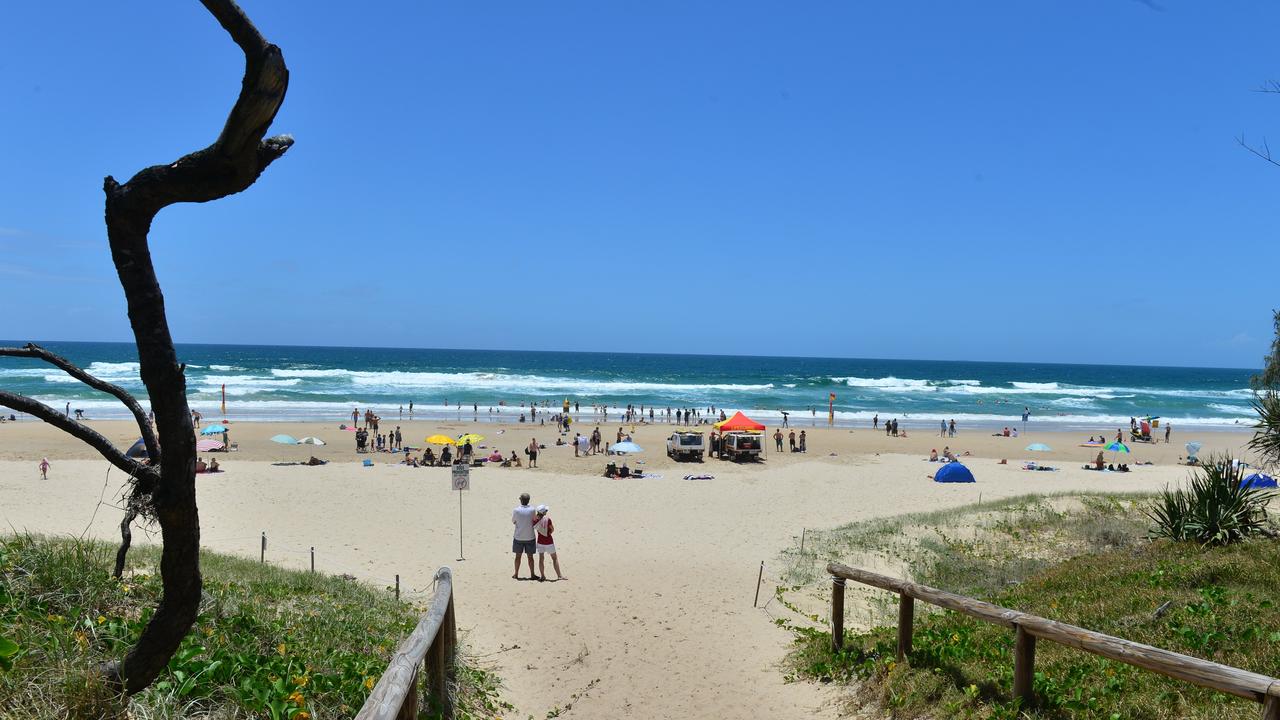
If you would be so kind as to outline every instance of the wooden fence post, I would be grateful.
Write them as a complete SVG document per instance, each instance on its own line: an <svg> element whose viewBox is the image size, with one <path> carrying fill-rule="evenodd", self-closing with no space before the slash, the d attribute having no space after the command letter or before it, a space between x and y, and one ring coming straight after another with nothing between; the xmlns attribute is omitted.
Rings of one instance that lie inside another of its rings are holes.
<svg viewBox="0 0 1280 720"><path fill-rule="evenodd" d="M1280 720L1280 697L1268 694L1263 701L1261 720Z"/></svg>
<svg viewBox="0 0 1280 720"><path fill-rule="evenodd" d="M434 712L439 709L439 716L445 720L451 720L454 716L452 699L449 693L449 681L454 675L454 654L456 650L456 626L453 601L451 597L439 629L426 655L427 667L427 685L426 689L429 699L429 711Z"/></svg>
<svg viewBox="0 0 1280 720"><path fill-rule="evenodd" d="M1032 707L1036 701L1033 687L1036 638L1025 630L1022 625L1016 627L1014 682L1013 692L1015 697L1022 700L1022 707L1026 709Z"/></svg>
<svg viewBox="0 0 1280 720"><path fill-rule="evenodd" d="M913 639L914 598L905 594L900 594L898 625L897 661L901 662L905 660L912 651Z"/></svg>
<svg viewBox="0 0 1280 720"><path fill-rule="evenodd" d="M396 720L417 720L418 716L419 700L418 684L419 676L419 670L415 668L409 683L410 690L406 694L400 709L396 715Z"/></svg>
<svg viewBox="0 0 1280 720"><path fill-rule="evenodd" d="M315 571L315 561L314 546L310 546L310 570L313 574Z"/></svg>
<svg viewBox="0 0 1280 720"><path fill-rule="evenodd" d="M396 600L400 600L400 577L397 573L395 576L395 596Z"/></svg>
<svg viewBox="0 0 1280 720"><path fill-rule="evenodd" d="M844 605L846 581L842 578L832 576L832 609L831 614L832 636L832 652L839 652L843 646L844 622Z"/></svg>
<svg viewBox="0 0 1280 720"><path fill-rule="evenodd" d="M260 564L265 564L265 552L267 541L265 531L262 531L261 537L260 554Z"/></svg>

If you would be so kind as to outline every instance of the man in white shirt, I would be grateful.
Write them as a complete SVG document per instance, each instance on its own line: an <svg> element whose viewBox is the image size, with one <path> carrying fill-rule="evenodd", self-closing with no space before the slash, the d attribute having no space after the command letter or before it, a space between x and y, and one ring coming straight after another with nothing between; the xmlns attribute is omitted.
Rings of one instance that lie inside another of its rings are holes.
<svg viewBox="0 0 1280 720"><path fill-rule="evenodd" d="M512 520L514 527L512 550L514 554L514 570L513 579L519 579L520 562L522 553L526 555L528 559L530 578L535 580L539 579L534 571L534 555L536 547L534 526L535 510L529 506L530 498L529 493L524 493L520 495L520 506L513 509Z"/></svg>

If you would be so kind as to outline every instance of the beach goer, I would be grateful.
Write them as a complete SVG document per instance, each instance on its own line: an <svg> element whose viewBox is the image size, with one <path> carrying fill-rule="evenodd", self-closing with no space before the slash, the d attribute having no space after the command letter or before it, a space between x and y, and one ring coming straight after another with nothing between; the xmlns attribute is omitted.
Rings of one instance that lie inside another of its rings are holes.
<svg viewBox="0 0 1280 720"><path fill-rule="evenodd" d="M219 466L218 462L216 458L211 458L208 465L208 473L214 473L219 472Z"/></svg>
<svg viewBox="0 0 1280 720"><path fill-rule="evenodd" d="M792 431L789 432L788 439L790 452L795 453L797 450L796 439L796 435L793 429Z"/></svg>
<svg viewBox="0 0 1280 720"><path fill-rule="evenodd" d="M1166 444L1170 443L1171 431L1171 425L1167 424L1166 426L1165 439Z"/></svg>
<svg viewBox="0 0 1280 720"><path fill-rule="evenodd" d="M529 459L529 467L531 468L536 467L537 459L539 448L536 438L532 438L530 443L526 451L526 453Z"/></svg>
<svg viewBox="0 0 1280 720"><path fill-rule="evenodd" d="M775 431L774 438L777 452L781 452L783 449L783 435L779 429Z"/></svg>
<svg viewBox="0 0 1280 720"><path fill-rule="evenodd" d="M1104 467L1105 461L1103 452L1099 451L1094 461L1095 469L1101 471Z"/></svg>
<svg viewBox="0 0 1280 720"><path fill-rule="evenodd" d="M878 413L873 416L873 429L877 429L878 427L879 422Z"/></svg>
<svg viewBox="0 0 1280 720"><path fill-rule="evenodd" d="M554 526L549 516L549 508L546 504L537 506L535 515L536 521L534 526L536 534L536 551L538 555L538 570L541 580L546 580L545 561L547 555L551 555L554 570L557 574L557 580L567 580L568 578L562 575L558 561L558 557L552 534L554 530Z"/></svg>
<svg viewBox="0 0 1280 720"><path fill-rule="evenodd" d="M519 459L515 450L512 450L511 456L507 461L510 466L521 467L522 463Z"/></svg>
<svg viewBox="0 0 1280 720"><path fill-rule="evenodd" d="M38 466L41 476L42 480L47 480L47 473L49 469L50 465L47 457L43 457Z"/></svg>
<svg viewBox="0 0 1280 720"><path fill-rule="evenodd" d="M954 419L951 419L949 423L948 429L949 437L954 437L956 432L956 427Z"/></svg>
<svg viewBox="0 0 1280 720"><path fill-rule="evenodd" d="M534 527L535 517L534 508L529 507L530 497L528 493L522 493L519 497L520 505L513 509L512 520L514 527L512 549L514 556L514 564L513 579L519 579L520 564L522 554L527 555L530 579L539 579L534 571L535 535Z"/></svg>
<svg viewBox="0 0 1280 720"><path fill-rule="evenodd" d="M1117 429L1116 442L1118 443L1122 443L1123 441L1123 434L1121 429Z"/></svg>
<svg viewBox="0 0 1280 720"><path fill-rule="evenodd" d="M798 440L799 446L799 451L803 453L807 452L806 441L806 432L803 430L801 430Z"/></svg>
<svg viewBox="0 0 1280 720"><path fill-rule="evenodd" d="M931 449L931 453L929 457L929 462L937 462L939 458L938 453L936 449Z"/></svg>

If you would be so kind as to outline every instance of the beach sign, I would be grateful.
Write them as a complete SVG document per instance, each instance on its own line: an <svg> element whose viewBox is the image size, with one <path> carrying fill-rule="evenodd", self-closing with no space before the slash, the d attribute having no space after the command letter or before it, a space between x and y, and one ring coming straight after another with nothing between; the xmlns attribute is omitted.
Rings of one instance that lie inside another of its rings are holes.
<svg viewBox="0 0 1280 720"><path fill-rule="evenodd" d="M470 466L463 464L456 464L452 466L452 489L457 491L470 490Z"/></svg>

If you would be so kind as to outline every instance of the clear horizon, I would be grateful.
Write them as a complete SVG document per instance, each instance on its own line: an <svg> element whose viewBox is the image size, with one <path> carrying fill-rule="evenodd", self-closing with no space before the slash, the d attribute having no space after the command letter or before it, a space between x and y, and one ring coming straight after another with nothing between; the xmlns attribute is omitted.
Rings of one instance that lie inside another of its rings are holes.
<svg viewBox="0 0 1280 720"><path fill-rule="evenodd" d="M245 10L287 59L292 85L271 133L292 133L298 144L245 192L213 203L171 207L154 222L150 245L177 343L517 347L532 351L625 352L838 358L901 358L1244 369L1260 365L1272 339L1273 292L1251 276L1280 261L1270 206L1280 171L1237 145L1237 136L1257 145L1280 124L1280 97L1254 91L1277 79L1269 29L1280 22L1280 6L1256 1L1227 6L1186 2L989 3L979 7L821 3L802 10L757 2L704 7L666 1L624 8L577 1L555 6L427 6L396 0L353 14L342 5L244 2ZM3 335L111 342L130 336L124 303L104 239L102 177L120 178L208 145L221 127L241 80L244 58L199 4L147 0L126 6L18 4L10 10L12 62L0 74L14 109L0 117L9 173L0 174L0 286L8 311Z"/></svg>
<svg viewBox="0 0 1280 720"><path fill-rule="evenodd" d="M489 348L374 346L323 344L313 345L290 343L235 343L179 342L175 346L305 348L367 350L484 352L505 353L556 353L675 356L829 360L892 362L944 362L991 364L1020 364L1078 366L1101 366L1223 370L1234 370L1253 373L1261 371L1261 367L1206 366L1198 365L1133 365L1121 363L1089 362L1057 362L1045 360L1012 361L1000 360L981 360L962 358L920 358L855 356L838 356L705 353L638 352L603 350L561 350L506 348ZM0 344L33 342L39 345L96 343L134 345L135 340L74 340L56 339L26 340L0 339Z"/></svg>

